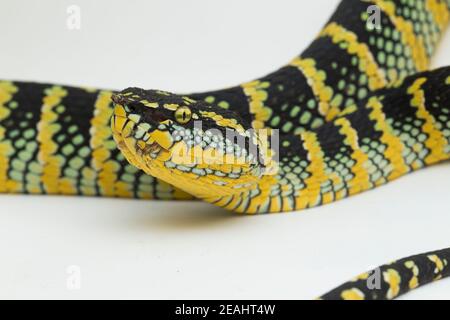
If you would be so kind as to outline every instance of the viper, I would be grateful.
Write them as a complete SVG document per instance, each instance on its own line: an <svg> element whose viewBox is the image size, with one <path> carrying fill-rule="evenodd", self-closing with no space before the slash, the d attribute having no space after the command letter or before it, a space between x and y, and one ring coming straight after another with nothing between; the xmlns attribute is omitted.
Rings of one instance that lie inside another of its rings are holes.
<svg viewBox="0 0 450 320"><path fill-rule="evenodd" d="M136 88L114 91L27 82L0 81L0 192L9 193L75 195L175 200L199 199L235 212L248 214L297 211L333 202L369 190L417 170L448 160L450 156L450 66L427 72L431 58L448 23L450 14L450 0L346 0L341 2L331 18L306 50L280 69L264 77L233 87L205 93L183 94ZM393 299L406 292L450 274L450 248L401 259L363 274L324 295L320 299ZM371 19L372 12L378 13L379 22ZM370 285L377 276L379 285Z"/></svg>

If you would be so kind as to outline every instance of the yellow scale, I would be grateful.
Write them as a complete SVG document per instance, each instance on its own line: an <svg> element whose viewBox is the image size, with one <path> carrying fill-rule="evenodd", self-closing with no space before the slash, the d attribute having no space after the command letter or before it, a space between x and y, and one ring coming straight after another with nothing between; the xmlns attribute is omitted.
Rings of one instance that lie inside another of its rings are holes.
<svg viewBox="0 0 450 320"><path fill-rule="evenodd" d="M4 127L0 126L0 192L4 193L7 192L18 192L21 187L19 183L13 180L9 179L8 173L9 167L9 156L13 153L14 149L10 141L5 139L6 132ZM0 84L0 121L7 119L10 116L11 112L7 105L12 99L14 95L19 89L10 82L2 81Z"/></svg>
<svg viewBox="0 0 450 320"><path fill-rule="evenodd" d="M60 179L61 174L61 170L64 160L63 156L57 155L58 145L53 139L56 134L61 130L61 124L57 123L58 115L54 110L61 103L63 98L67 95L67 91L59 86L54 86L46 89L42 107L40 120L37 126L38 130L37 140L39 143L38 161L42 166L41 182L45 191L50 194L57 194L61 193L68 194L76 194L76 187L74 181L68 178Z"/></svg>

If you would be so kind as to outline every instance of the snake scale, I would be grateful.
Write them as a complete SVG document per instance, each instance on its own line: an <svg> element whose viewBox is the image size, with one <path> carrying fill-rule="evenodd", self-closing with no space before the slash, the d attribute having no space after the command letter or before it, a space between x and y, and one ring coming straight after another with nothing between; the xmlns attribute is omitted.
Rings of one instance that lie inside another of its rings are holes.
<svg viewBox="0 0 450 320"><path fill-rule="evenodd" d="M53 194L175 200L200 199L235 212L250 213L287 212L326 204L379 186L413 171L450 159L450 66L427 72L430 60L449 20L450 0L346 0L341 2L332 17L309 47L284 67L264 77L230 88L211 92L179 95L163 91L128 88L121 92L26 82L0 81L0 193ZM324 295L320 299L393 299L410 290L450 275L450 248L402 259L361 275ZM374 5L380 10L380 28L368 25L368 7ZM369 289L368 280L378 272L380 285Z"/></svg>

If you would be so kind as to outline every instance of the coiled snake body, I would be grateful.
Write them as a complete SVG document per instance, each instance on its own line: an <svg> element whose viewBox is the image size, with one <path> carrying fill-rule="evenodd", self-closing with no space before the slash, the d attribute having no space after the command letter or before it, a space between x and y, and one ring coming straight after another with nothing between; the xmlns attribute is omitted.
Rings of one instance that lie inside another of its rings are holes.
<svg viewBox="0 0 450 320"><path fill-rule="evenodd" d="M54 194L120 197L148 199L200 199L236 212L249 213L283 212L303 209L328 203L374 188L415 170L450 159L450 67L426 72L430 59L449 20L450 0L375 0L371 1L347 0L341 3L330 20L306 51L279 70L262 78L220 91L183 95L160 91L129 88L121 92L32 83L0 81L0 193ZM426 283L449 275L450 248L404 259L377 269L382 279L380 288L369 289L367 282L372 273L366 273L324 295L322 299L390 299ZM368 24L368 8L376 4L380 10L380 28Z"/></svg>

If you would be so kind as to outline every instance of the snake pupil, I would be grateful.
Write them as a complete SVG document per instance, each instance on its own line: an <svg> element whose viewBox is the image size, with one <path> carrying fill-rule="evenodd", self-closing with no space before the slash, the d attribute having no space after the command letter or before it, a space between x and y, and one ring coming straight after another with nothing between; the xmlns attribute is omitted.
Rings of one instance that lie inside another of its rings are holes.
<svg viewBox="0 0 450 320"><path fill-rule="evenodd" d="M191 110L189 108L185 107L179 107L175 112L175 118L177 122L181 124L185 124L189 122L191 118L192 114Z"/></svg>

